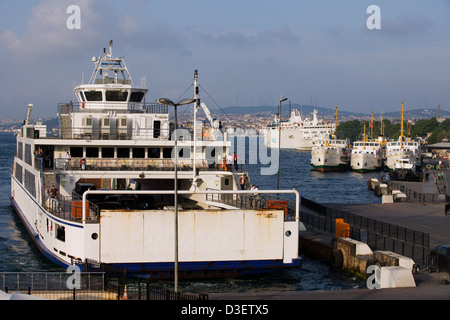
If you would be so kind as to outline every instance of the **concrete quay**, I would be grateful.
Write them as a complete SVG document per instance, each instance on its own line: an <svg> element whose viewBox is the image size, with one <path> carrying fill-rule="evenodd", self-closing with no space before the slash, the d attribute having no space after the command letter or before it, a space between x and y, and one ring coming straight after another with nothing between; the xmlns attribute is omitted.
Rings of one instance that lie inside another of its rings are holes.
<svg viewBox="0 0 450 320"><path fill-rule="evenodd" d="M305 291L251 292L247 293L219 293L209 294L209 300L450 300L450 276L448 272L432 273L428 272L425 267L413 274L416 287L373 289L366 288L360 289ZM430 249L440 244L450 244L450 215L445 215L445 203L396 202L387 204L366 204L362 205L340 204L325 204L325 206L415 230L430 234ZM304 253L326 261L330 261L333 248L331 244L334 236L311 230L300 232L300 250ZM432 175L428 181L422 182L401 182L404 186L419 193L429 193L438 194L440 190L447 189L442 187L447 184L447 174L442 181L435 181Z"/></svg>

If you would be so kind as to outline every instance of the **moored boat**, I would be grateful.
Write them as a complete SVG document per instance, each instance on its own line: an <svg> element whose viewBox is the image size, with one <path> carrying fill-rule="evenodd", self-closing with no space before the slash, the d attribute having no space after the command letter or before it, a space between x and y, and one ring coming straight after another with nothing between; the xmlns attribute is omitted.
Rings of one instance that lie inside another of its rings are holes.
<svg viewBox="0 0 450 320"><path fill-rule="evenodd" d="M350 168L351 147L350 149L349 139L337 139L336 131L323 140L316 143L311 150L311 164L314 170L322 172L335 171L344 171ZM337 106L336 109L336 121L335 128L337 128Z"/></svg>
<svg viewBox="0 0 450 320"><path fill-rule="evenodd" d="M173 278L175 271L182 277L221 277L265 272L283 268L295 268L300 266L302 261L298 253L299 194L295 190L281 191L275 190L241 191L238 181L247 172L223 166L223 160L231 151L231 142L217 132L207 137L202 134L200 123L194 122L194 130L178 127L176 119L176 105L195 103L195 110L200 110L198 72L194 73L194 97L175 103L167 99L158 99L162 104L146 104L145 99L148 89L142 86L135 86L123 59L112 57L112 41L108 53L105 49L103 57L93 58L94 70L89 83L79 85L74 89L78 102L58 104L57 112L60 123L56 136L41 123L32 123L30 115L33 105L29 105L27 119L17 134L17 148L12 169L10 199L12 204L40 251L50 260L64 267L76 265L85 270L121 270L128 275L139 274L152 278ZM295 200L277 201L279 194L294 195ZM175 118L172 122L169 106L175 107Z"/></svg>

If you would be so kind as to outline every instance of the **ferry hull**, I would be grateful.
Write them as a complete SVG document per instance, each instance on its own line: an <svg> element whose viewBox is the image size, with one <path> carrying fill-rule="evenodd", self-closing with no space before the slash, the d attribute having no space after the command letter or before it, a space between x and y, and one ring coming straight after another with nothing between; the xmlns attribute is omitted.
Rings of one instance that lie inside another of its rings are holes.
<svg viewBox="0 0 450 320"><path fill-rule="evenodd" d="M118 270L130 276L139 275L154 279L172 279L174 271L173 252L174 246L172 228L168 221L173 220L173 212L106 211L102 214L103 218L101 224L85 225L74 225L52 216L13 178L12 183L13 189L9 197L12 205L35 244L44 257L65 269L74 262L83 271L97 271L114 272ZM180 229L180 251L179 278L218 278L265 273L281 269L289 269L301 267L302 259L298 257L298 222L283 222L284 212L271 210L267 211L218 212L210 211L180 211L180 225L190 227ZM51 233L46 233L40 220L50 219L66 228L66 238L72 238L72 242L79 245L78 251L53 237ZM201 223L207 223L218 216L223 223L206 228L201 227ZM157 228L156 221L167 220L166 228ZM91 239L92 230L99 233L100 237L97 242ZM71 261L69 253L78 254L78 259ZM240 227L247 232L227 232L227 230L238 230ZM292 231L292 238L285 235L287 230ZM78 232L74 239L69 235ZM237 221L241 221L242 226L236 226ZM242 259L232 259L242 254ZM98 249L98 256L91 253ZM268 229L273 232L259 232ZM230 259L220 261L220 257ZM117 229L118 224L125 228ZM258 227L253 227L256 220Z"/></svg>
<svg viewBox="0 0 450 320"><path fill-rule="evenodd" d="M180 262L178 266L179 279L194 279L217 278L236 277L260 274L285 269L299 268L302 264L302 259L294 259L291 264L286 264L281 260L242 261L229 261L187 262ZM138 263L130 264L118 263L116 264L106 264L96 267L88 266L87 270L93 272L101 270L112 272L115 270L121 270L122 274L125 269L128 276L137 276L150 279L161 280L173 279L174 275L174 263ZM83 264L80 268L86 268Z"/></svg>
<svg viewBox="0 0 450 320"><path fill-rule="evenodd" d="M314 171L325 172L339 172L348 170L348 165L329 166L326 166L312 165Z"/></svg>

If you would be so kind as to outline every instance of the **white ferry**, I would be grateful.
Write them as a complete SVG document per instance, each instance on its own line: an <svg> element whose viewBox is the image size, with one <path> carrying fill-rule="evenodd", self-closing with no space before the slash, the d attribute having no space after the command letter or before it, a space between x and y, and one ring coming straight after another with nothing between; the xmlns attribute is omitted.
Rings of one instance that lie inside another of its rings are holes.
<svg viewBox="0 0 450 320"><path fill-rule="evenodd" d="M349 140L347 139L337 139L337 132L335 129L333 134L326 134L325 139L315 143L311 151L311 163L313 170L322 172L335 171L344 171L350 168L351 151ZM335 124L334 128L337 128L337 120L338 114L336 105L335 118Z"/></svg>
<svg viewBox="0 0 450 320"><path fill-rule="evenodd" d="M326 138L326 133L335 131L335 127L333 123L327 124L324 120L318 120L316 108L314 111L312 119L305 117L304 119L297 109L292 109L289 120L280 122L279 115L276 115L274 121L261 131L264 137L265 144L270 148L279 148L279 135L281 142L281 149L294 149L304 151L311 151L315 143ZM279 132L281 127L281 134Z"/></svg>
<svg viewBox="0 0 450 320"><path fill-rule="evenodd" d="M344 171L349 169L350 167L351 152L352 152L347 139L338 139L334 138L328 139L320 143L315 145L312 149L311 154L311 164L314 170L322 172L335 171Z"/></svg>
<svg viewBox="0 0 450 320"><path fill-rule="evenodd" d="M403 119L403 100L402 102L401 130L400 136L398 140L391 140L387 141L386 146L385 167L389 170L394 170L397 168L395 166L398 161L402 159L408 158L410 163L416 168L421 167L421 147L419 141L412 141L409 137L405 136L404 132Z"/></svg>
<svg viewBox="0 0 450 320"><path fill-rule="evenodd" d="M356 141L353 143L351 155L351 160L350 164L352 171L363 173L382 170L384 162L385 142L383 130L383 125L381 125L381 136L377 139L366 139L365 124L364 125L364 137L362 141Z"/></svg>
<svg viewBox="0 0 450 320"><path fill-rule="evenodd" d="M134 85L123 58L113 58L111 41L109 53L106 49L103 56L93 58L94 70L89 83L78 86L74 89L78 102L58 104L59 130L53 132L40 123L31 124L30 116L33 105L29 105L27 118L17 134L17 144L11 178L11 202L40 251L52 261L62 266L76 265L85 270L122 270L128 274L141 274L151 278L173 278L175 272L182 277L218 277L264 272L282 268L295 268L301 265L299 254L299 196L296 190L241 191L238 181L243 172L227 167L223 161L230 152L231 143L224 137L215 140L202 134L202 129L194 119L194 131L176 131L176 110L168 99L158 99L162 104L145 105L146 87ZM194 72L194 98L181 100L182 104L194 103L194 118L201 105L198 89L198 73ZM175 110L175 120L171 123L169 110ZM289 200L283 200L283 192Z"/></svg>

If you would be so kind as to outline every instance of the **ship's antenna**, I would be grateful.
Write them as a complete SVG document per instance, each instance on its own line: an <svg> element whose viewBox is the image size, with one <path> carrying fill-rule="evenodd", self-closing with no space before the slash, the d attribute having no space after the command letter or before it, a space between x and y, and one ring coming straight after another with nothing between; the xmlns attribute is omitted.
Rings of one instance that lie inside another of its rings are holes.
<svg viewBox="0 0 450 320"><path fill-rule="evenodd" d="M403 143L404 131L403 124L404 126L403 122L404 120L403 115L404 111L403 106L403 99L402 101L402 106L401 121L401 136L400 134L401 142L401 148L403 148Z"/></svg>
<svg viewBox="0 0 450 320"><path fill-rule="evenodd" d="M197 138L197 122L196 117L198 109L199 111L200 101L199 91L198 80L198 70L194 70L194 96L195 100L194 111L194 122L193 126L194 132L194 145L193 166L193 175L192 188L195 190L197 187L197 173L196 166L197 144L196 146Z"/></svg>

